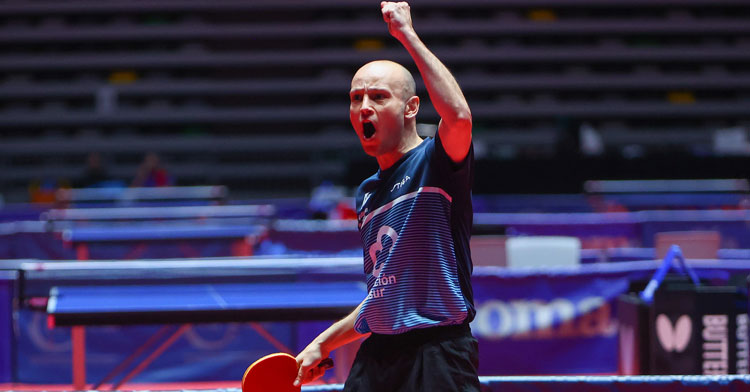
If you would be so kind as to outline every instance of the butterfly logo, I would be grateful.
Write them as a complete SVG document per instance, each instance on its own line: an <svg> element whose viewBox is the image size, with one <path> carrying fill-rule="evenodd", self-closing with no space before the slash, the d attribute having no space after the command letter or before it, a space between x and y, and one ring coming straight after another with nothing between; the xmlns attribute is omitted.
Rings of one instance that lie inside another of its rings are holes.
<svg viewBox="0 0 750 392"><path fill-rule="evenodd" d="M658 314L656 321L656 333L661 346L668 352L681 352L685 350L690 341L692 333L692 322L689 316L685 315L680 316L677 321L673 326L669 318L664 314Z"/></svg>

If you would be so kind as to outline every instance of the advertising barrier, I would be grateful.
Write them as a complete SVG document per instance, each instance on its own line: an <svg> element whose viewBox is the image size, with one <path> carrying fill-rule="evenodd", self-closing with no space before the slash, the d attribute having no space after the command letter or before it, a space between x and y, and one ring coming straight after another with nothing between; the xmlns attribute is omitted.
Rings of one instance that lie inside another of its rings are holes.
<svg viewBox="0 0 750 392"><path fill-rule="evenodd" d="M8 382L12 381L12 347L13 343L12 334L12 317L14 289L14 285L16 281L17 273L14 271L4 271L0 270L0 383Z"/></svg>
<svg viewBox="0 0 750 392"><path fill-rule="evenodd" d="M584 264L574 268L549 268L542 270L512 270L493 267L475 268L473 282L477 314L471 328L480 343L480 375L533 375L618 374L618 340L617 297L627 292L632 281L648 281L659 264L653 261ZM192 325L191 332L183 335L166 352L135 378L133 382L225 380L236 379L252 359L279 350L279 343L292 351L299 351L321 330L328 326L328 322L280 323L262 323L277 344L270 342L247 323ZM25 310L18 313L16 332L16 381L25 382L70 383L70 328L47 329L44 313ZM88 376L91 383L99 380L115 365L144 342L154 333L156 326L87 327ZM750 273L750 260L724 260L720 265L713 261L691 263L700 279L715 282L727 282L731 276ZM350 271L337 274L334 268L321 268L320 276L307 272L302 274L306 279L347 280L354 279ZM673 327L679 318L669 321Z"/></svg>

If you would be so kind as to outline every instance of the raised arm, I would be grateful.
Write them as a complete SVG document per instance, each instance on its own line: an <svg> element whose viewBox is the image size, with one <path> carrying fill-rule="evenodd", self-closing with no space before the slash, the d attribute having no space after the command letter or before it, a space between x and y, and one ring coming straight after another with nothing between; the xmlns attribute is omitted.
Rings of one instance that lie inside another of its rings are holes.
<svg viewBox="0 0 750 392"><path fill-rule="evenodd" d="M451 159L455 162L462 162L468 153L471 143L472 116L467 102L456 80L445 66L426 46L420 39L413 28L409 4L405 2L381 2L381 10L385 21L388 25L390 34L400 42L410 54L418 68L426 86L430 98L441 119L438 131L444 147Z"/></svg>

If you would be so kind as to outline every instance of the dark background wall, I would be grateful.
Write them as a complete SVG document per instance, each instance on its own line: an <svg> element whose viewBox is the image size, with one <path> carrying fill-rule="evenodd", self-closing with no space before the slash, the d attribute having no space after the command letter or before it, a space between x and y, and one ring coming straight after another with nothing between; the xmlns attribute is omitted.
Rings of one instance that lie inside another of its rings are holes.
<svg viewBox="0 0 750 392"><path fill-rule="evenodd" d="M306 195L323 180L352 187L375 168L374 162L362 153L347 118L349 77L364 62L381 57L396 60L415 70L407 53L388 35L376 1L311 1L77 0L64 1L7 1L0 4L0 192L7 201L28 201L30 187L85 185L87 156L99 152L106 177L129 186L146 152L156 152L176 185L227 184L235 197ZM414 23L423 40L454 72L472 106L477 164L476 192L580 192L582 180L612 178L678 178L747 177L747 131L750 120L750 3L743 0L412 0ZM430 125L439 121L427 98L418 121Z"/></svg>

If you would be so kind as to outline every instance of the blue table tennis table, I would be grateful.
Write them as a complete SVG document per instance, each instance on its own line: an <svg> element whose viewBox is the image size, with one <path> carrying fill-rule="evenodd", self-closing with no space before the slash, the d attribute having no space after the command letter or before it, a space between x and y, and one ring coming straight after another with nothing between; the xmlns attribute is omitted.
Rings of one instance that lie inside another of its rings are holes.
<svg viewBox="0 0 750 392"><path fill-rule="evenodd" d="M289 282L285 283L259 283L122 286L89 286L55 287L51 289L47 309L51 324L55 326L149 324L208 322L303 320L323 320L341 317L349 313L363 300L367 293L365 284L358 282Z"/></svg>
<svg viewBox="0 0 750 392"><path fill-rule="evenodd" d="M51 289L47 307L48 321L51 326L72 326L73 360L73 385L76 390L86 389L85 368L85 326L135 324L185 324L170 337L146 360L137 369L142 370L188 328L190 323L221 322L301 320L324 320L341 318L351 312L367 295L365 283L351 281L319 282L300 282L195 284L97 286L56 286ZM136 374L132 372L112 388L115 389ZM115 375L111 373L92 389L95 389Z"/></svg>

